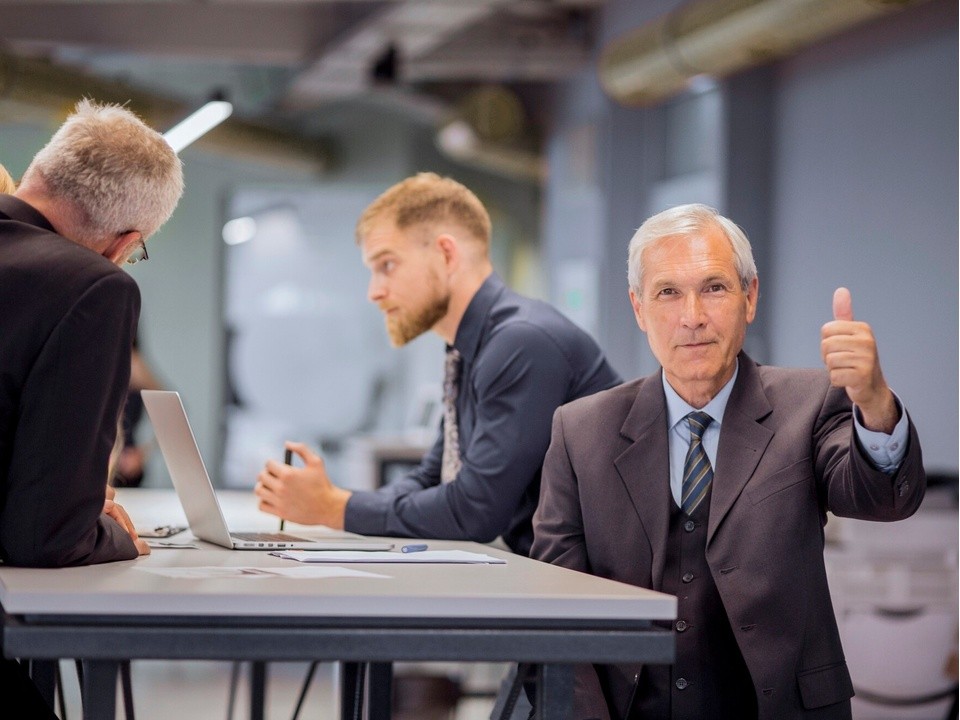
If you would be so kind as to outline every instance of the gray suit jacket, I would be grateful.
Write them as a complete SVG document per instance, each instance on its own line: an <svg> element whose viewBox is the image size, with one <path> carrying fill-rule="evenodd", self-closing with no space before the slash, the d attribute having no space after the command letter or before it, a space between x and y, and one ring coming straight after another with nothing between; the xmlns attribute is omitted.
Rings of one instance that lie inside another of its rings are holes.
<svg viewBox="0 0 960 720"><path fill-rule="evenodd" d="M722 421L709 516L706 557L756 689L760 719L849 717L852 691L829 594L823 556L825 514L889 522L911 516L926 491L920 444L912 423L907 455L892 477L876 470L859 450L846 391L831 387L825 371L758 366L741 352L739 373ZM534 518L533 558L655 590L661 590L670 508L666 407L660 372L560 407L554 416L551 443L544 463L541 498ZM620 718L625 711L632 683L641 666L580 667L577 675L576 718Z"/></svg>

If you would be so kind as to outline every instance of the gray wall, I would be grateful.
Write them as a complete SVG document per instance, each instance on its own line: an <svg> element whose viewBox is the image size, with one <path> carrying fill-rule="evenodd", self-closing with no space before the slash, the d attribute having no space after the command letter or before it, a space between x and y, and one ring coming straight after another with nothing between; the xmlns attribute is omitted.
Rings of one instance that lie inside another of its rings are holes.
<svg viewBox="0 0 960 720"><path fill-rule="evenodd" d="M761 306L747 347L760 361L792 366L819 366L819 329L831 316L831 295L839 284L852 288L856 316L873 324L878 339L885 376L907 405L922 435L928 470L957 474L958 434L957 7L955 2L936 0L862 26L802 51L793 58L740 74L720 84L725 106L719 125L721 163L707 172L708 194L717 193L719 209L743 224L753 240L761 275ZM594 72L586 72L557 92L555 121L548 146L554 174L545 193L545 253L553 280L559 267L573 259L595 264L600 278L596 334L626 378L649 372L657 368L629 309L625 276L627 243L637 226L653 211L664 182L664 150L669 132L676 129L676 99L651 108L624 108L603 97ZM594 135L598 149L587 184L604 206L589 225L564 221L584 184L569 168L576 162L585 133ZM606 8L599 35L606 41L669 9L674 3L638 3L616 0ZM691 181L689 201L703 201L704 183ZM562 306L563 297L553 285L552 298Z"/></svg>
<svg viewBox="0 0 960 720"><path fill-rule="evenodd" d="M780 66L776 110L776 154L773 268L764 293L771 318L773 363L812 366L820 364L817 340L821 323L829 318L831 292L844 284L852 290L855 317L870 322L876 332L886 379L906 403L921 434L928 469L957 473L958 449L958 260L957 3L936 2L900 16L883 20L800 54Z"/></svg>
<svg viewBox="0 0 960 720"><path fill-rule="evenodd" d="M922 434L929 469L957 473L958 322L957 313L957 6L949 0L933 0L804 50L791 59L741 74L720 85L723 100L716 152L697 182L687 182L693 201L707 183L725 211L744 223L755 242L761 273L761 313L752 331L758 360L788 365L818 366L818 328L829 318L831 290L842 283L853 290L855 313L875 326L887 379L906 402ZM546 149L552 174L543 192L445 161L434 150L428 134L410 118L373 111L330 113L323 118L325 132L337 137L334 167L319 178L296 166L266 166L212 155L199 148L184 151L187 193L170 222L151 242L151 261L131 269L143 291L142 337L147 356L168 385L183 392L201 448L211 464L220 457L224 403L223 246L220 233L228 201L236 189L287 184L301 189L345 184L387 185L419 169L452 173L475 189L495 211L495 264L512 284L535 295L546 295L598 337L621 374L629 378L657 367L632 317L626 295L625 258L627 241L663 192L666 138L676 130L678 101L647 109L622 108L605 97L591 68L556 91ZM439 376L439 340L427 336L392 354L399 369L389 422L400 422L415 386ZM601 44L664 12L676 3L610 0L598 30ZM0 124L0 158L16 176L55 127ZM514 250L544 259L543 266L517 274ZM357 288L357 302L364 302L364 288ZM769 148L758 152L757 138Z"/></svg>
<svg viewBox="0 0 960 720"><path fill-rule="evenodd" d="M211 474L215 474L223 442L222 430L224 395L224 329L222 321L222 262L224 246L221 234L225 202L241 178L245 182L291 181L299 175L305 183L311 178L302 171L281 166L268 167L209 154L199 149L187 148L184 152L185 193L172 218L149 243L150 261L128 268L141 287L142 299L140 338L144 355L164 385L181 393L196 437ZM169 483L158 452L153 453L149 461L145 485L156 485ZM140 427L138 441L150 437L149 423L145 418Z"/></svg>

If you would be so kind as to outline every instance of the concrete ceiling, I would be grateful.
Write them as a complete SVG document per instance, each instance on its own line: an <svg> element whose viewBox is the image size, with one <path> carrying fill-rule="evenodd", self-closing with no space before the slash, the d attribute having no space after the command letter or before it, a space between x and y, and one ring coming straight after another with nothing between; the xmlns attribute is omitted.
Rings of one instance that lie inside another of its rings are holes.
<svg viewBox="0 0 960 720"><path fill-rule="evenodd" d="M235 103L235 118L307 136L323 134L325 109L348 103L376 103L427 123L436 123L478 88L492 85L513 92L522 103L534 106L543 88L584 68L592 54L592 23L604 0L134 0L69 0L33 2L0 0L0 53L10 59L0 85L0 98L17 81L16 62L32 63L110 82L186 106L198 105L218 92ZM535 106L524 109L535 116Z"/></svg>

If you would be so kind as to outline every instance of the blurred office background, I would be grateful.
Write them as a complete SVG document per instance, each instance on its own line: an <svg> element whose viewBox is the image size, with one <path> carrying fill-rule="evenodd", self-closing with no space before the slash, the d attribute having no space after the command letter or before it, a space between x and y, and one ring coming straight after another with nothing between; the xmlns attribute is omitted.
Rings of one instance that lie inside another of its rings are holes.
<svg viewBox="0 0 960 720"><path fill-rule="evenodd" d="M126 103L162 131L214 96L235 104L231 118L182 152L188 189L172 219L150 243L150 261L129 269L142 288L141 350L165 386L181 392L210 472L222 487L249 488L265 459L280 457L284 438L302 439L323 450L338 483L369 488L414 459L434 432L442 353L439 339L426 336L399 350L388 347L379 312L365 299L367 276L353 238L354 220L366 204L389 185L421 169L448 174L470 186L492 211L495 267L514 288L551 301L596 337L623 376L633 378L657 367L631 314L626 289L626 243L644 218L672 203L709 202L742 225L753 242L761 280L760 308L746 347L759 362L819 367L819 329L831 316L831 292L842 284L852 289L855 316L874 325L885 373L920 431L933 488L922 514L906 523L876 528L832 520L830 566L856 682L868 690L908 697L935 694L956 681L958 406L958 8L955 0L456 0L281 0L0 2L0 159L16 178L80 96ZM950 699L908 708L887 706L858 700L859 717L940 717ZM876 637L884 648L901 642L911 671L888 679L870 665ZM152 453L145 485L169 484L159 454Z"/></svg>

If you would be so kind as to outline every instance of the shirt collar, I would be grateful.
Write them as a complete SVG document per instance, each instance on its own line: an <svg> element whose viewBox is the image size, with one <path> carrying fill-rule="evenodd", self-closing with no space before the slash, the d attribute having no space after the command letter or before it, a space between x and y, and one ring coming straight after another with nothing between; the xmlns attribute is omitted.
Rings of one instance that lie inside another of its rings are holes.
<svg viewBox="0 0 960 720"><path fill-rule="evenodd" d="M669 428L674 428L678 423L682 422L689 413L698 409L691 406L679 396L666 379L665 374L661 371L662 382L666 398ZM725 409L738 375L739 367L738 359L733 376L710 401L707 405L699 409L711 416L717 427L721 424Z"/></svg>
<svg viewBox="0 0 960 720"><path fill-rule="evenodd" d="M453 346L459 351L463 360L468 363L472 361L476 354L486 325L486 320L495 302L506 290L505 284L496 272L492 272L484 281L469 303L459 324Z"/></svg>

